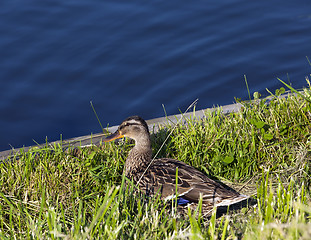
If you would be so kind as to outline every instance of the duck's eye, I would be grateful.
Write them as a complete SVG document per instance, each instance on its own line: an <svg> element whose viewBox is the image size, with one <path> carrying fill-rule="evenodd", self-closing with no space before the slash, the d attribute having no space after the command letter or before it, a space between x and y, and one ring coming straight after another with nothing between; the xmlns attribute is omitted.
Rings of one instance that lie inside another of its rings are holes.
<svg viewBox="0 0 311 240"><path fill-rule="evenodd" d="M141 129L137 126L134 126L133 130L134 128L134 131L139 131Z"/></svg>

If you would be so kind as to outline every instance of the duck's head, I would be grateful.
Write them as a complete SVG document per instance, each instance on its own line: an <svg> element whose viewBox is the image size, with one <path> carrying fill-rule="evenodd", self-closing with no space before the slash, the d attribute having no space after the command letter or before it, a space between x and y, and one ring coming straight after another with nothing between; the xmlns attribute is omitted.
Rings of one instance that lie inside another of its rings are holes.
<svg viewBox="0 0 311 240"><path fill-rule="evenodd" d="M124 120L120 125L117 131L109 136L102 141L106 142L113 141L113 140L125 137L128 137L135 140L136 144L141 143L144 141L148 141L149 143L150 136L148 126L147 124L141 117L137 116L131 116Z"/></svg>

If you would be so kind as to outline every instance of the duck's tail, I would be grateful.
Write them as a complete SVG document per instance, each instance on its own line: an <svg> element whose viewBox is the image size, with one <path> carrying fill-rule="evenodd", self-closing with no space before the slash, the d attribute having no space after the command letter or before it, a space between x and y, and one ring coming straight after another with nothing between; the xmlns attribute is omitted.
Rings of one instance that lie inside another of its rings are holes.
<svg viewBox="0 0 311 240"><path fill-rule="evenodd" d="M216 204L216 207L225 206L227 206L241 202L250 198L250 196L244 195L240 194L242 195L237 196L237 197L225 199Z"/></svg>

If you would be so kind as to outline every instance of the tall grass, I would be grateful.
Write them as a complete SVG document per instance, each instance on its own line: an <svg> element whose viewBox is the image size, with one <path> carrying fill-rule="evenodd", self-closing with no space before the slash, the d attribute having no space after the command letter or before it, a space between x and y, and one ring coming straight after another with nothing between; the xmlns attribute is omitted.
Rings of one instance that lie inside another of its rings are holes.
<svg viewBox="0 0 311 240"><path fill-rule="evenodd" d="M277 98L274 93L269 100L256 100L249 102L241 102L244 106L242 111L223 116L220 108L218 112L206 112L206 119L189 118L184 125L164 127L152 137L154 153L159 152L159 157L177 158L201 170L211 177L222 181L243 193L252 195L257 204L219 216L215 209L210 219L204 219L194 212L189 211L187 216L179 216L172 205L163 203L159 198L147 199L124 184L125 179L121 174L127 154L134 142L127 140L95 147L63 150L61 145L56 145L52 148L39 149L35 148L28 152L21 153L21 158L2 162L0 166L0 239L185 239L311 239L310 215L311 216L310 198L311 104L306 98L310 99L310 89L305 89L302 95L290 95L286 98ZM161 144L172 129L173 131L164 147L160 149Z"/></svg>

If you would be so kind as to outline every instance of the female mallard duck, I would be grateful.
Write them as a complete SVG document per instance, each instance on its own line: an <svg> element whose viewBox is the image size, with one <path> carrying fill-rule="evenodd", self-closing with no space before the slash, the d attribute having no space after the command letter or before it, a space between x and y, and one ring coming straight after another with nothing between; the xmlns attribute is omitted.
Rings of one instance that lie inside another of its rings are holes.
<svg viewBox="0 0 311 240"><path fill-rule="evenodd" d="M193 167L175 159L164 158L158 159L152 159L151 141L148 126L144 120L138 116L132 116L122 122L117 131L102 141L107 142L120 138L127 137L135 140L135 145L130 151L125 164L125 171L126 177L133 180L134 184L138 184L141 191L150 196L160 193L163 200L176 199L176 173L178 178L177 189L177 204L184 206L190 206L193 210L197 205L202 195L202 212L203 216L209 216L213 207L228 206L242 201L250 197L241 194L212 180L202 173Z"/></svg>

